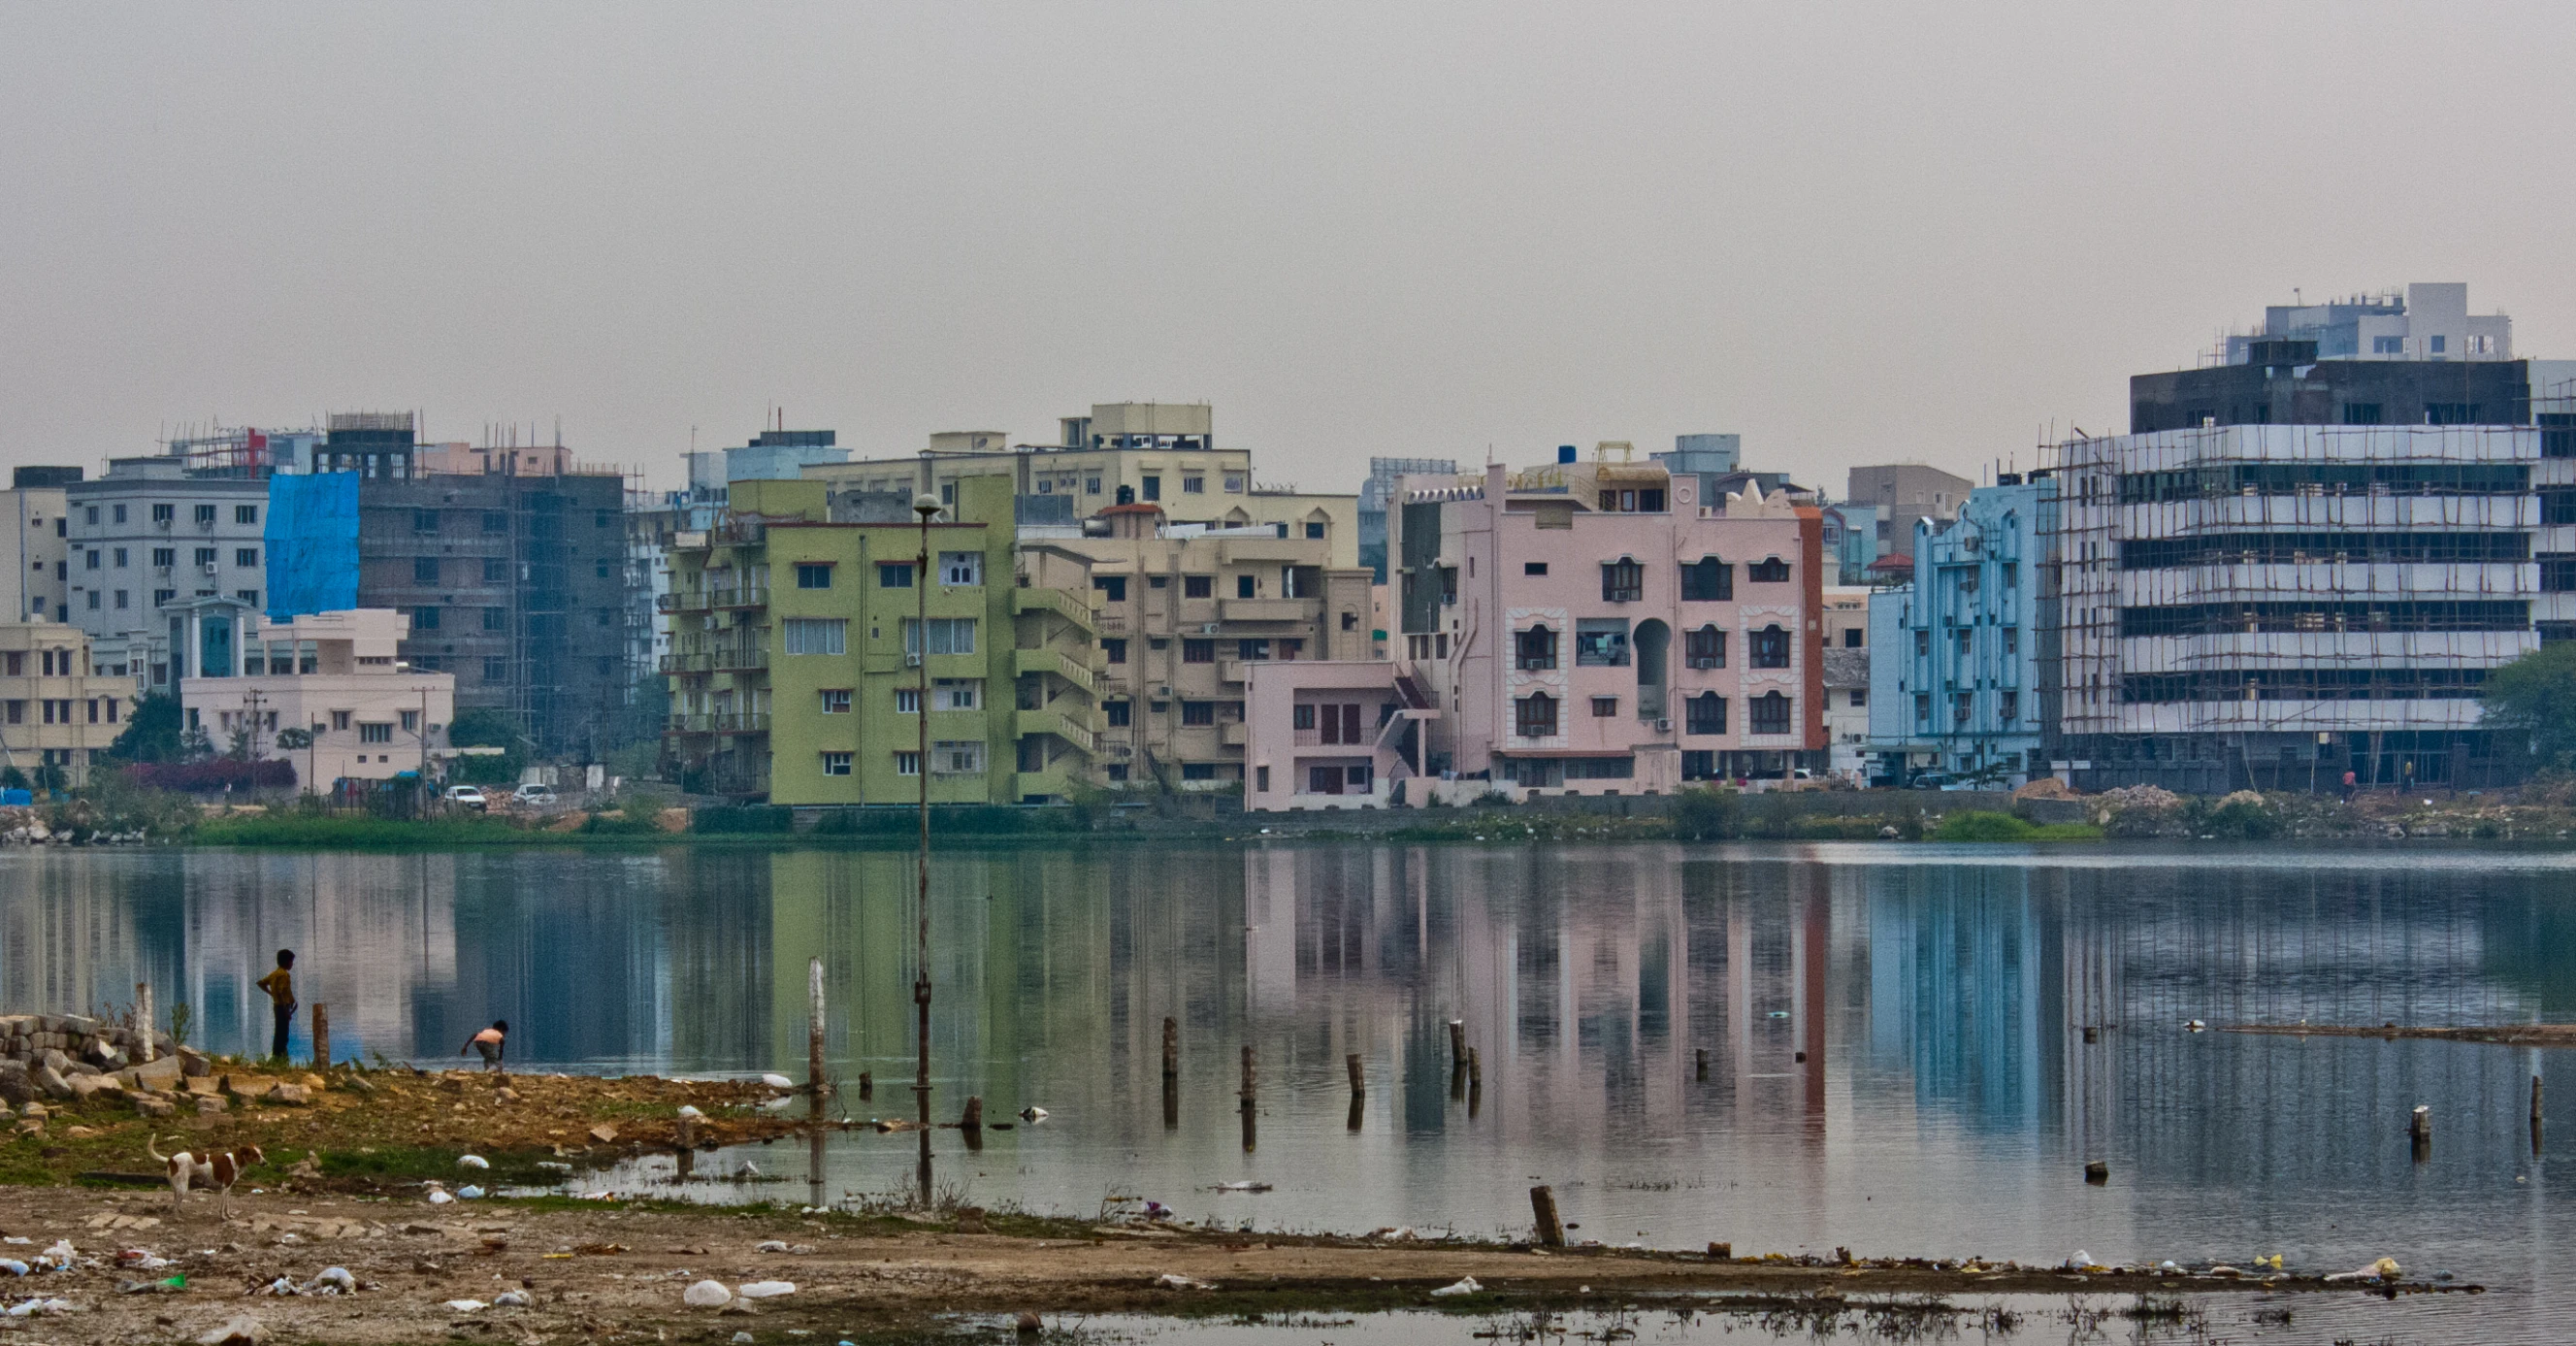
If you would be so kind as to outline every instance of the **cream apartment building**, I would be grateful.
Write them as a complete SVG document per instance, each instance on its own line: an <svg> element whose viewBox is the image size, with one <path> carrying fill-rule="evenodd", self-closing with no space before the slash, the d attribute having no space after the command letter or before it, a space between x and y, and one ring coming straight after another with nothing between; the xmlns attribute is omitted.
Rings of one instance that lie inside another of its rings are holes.
<svg viewBox="0 0 2576 1346"><path fill-rule="evenodd" d="M203 730L219 751L239 743L258 759L288 761L308 791L325 792L338 780L386 780L410 771L434 775L449 746L445 735L454 715L454 674L410 669L394 656L409 630L409 618L395 609L363 609L303 615L283 622L245 616L238 671L186 677L179 686L187 727ZM291 729L307 730L311 740L303 746L280 745L279 733Z"/></svg>
<svg viewBox="0 0 2576 1346"><path fill-rule="evenodd" d="M93 670L89 638L79 628L59 622L0 622L0 768L11 768L33 783L44 768L60 768L59 785L70 789L86 785L90 770L122 732L133 697L132 680L100 675Z"/></svg>

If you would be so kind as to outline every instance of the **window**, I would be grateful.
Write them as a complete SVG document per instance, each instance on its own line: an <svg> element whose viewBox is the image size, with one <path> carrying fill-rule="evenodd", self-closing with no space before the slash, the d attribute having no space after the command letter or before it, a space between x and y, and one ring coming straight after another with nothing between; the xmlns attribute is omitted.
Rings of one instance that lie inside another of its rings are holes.
<svg viewBox="0 0 2576 1346"><path fill-rule="evenodd" d="M2428 351L2433 354L2443 354L2446 350L2446 339L2444 335L2437 334L2429 337Z"/></svg>
<svg viewBox="0 0 2576 1346"><path fill-rule="evenodd" d="M2374 336L2372 353L2376 355L2402 355L2404 350L2404 338L2396 336Z"/></svg>
<svg viewBox="0 0 2576 1346"><path fill-rule="evenodd" d="M1576 666L1626 666L1629 662L1628 623L1621 619L1578 618L1576 633Z"/></svg>
<svg viewBox="0 0 2576 1346"><path fill-rule="evenodd" d="M1964 725L1973 717L1974 692L1957 692L1952 697L1953 721Z"/></svg>
<svg viewBox="0 0 2576 1346"><path fill-rule="evenodd" d="M1213 575L1184 575L1183 580L1185 598L1203 599L1212 597L1213 583Z"/></svg>
<svg viewBox="0 0 2576 1346"><path fill-rule="evenodd" d="M211 566L217 564L218 558L218 549L211 547L200 547L192 550L193 563L199 566Z"/></svg>
<svg viewBox="0 0 2576 1346"><path fill-rule="evenodd" d="M1524 671L1552 670L1558 666L1558 634L1543 625L1515 633L1515 661L1518 668Z"/></svg>
<svg viewBox="0 0 2576 1346"><path fill-rule="evenodd" d="M2018 627L2005 627L2002 632L2003 652L2007 655L2013 655L2018 653Z"/></svg>
<svg viewBox="0 0 2576 1346"><path fill-rule="evenodd" d="M1557 732L1557 701L1542 692L1515 701L1515 732L1518 736L1531 738L1554 736Z"/></svg>
<svg viewBox="0 0 2576 1346"><path fill-rule="evenodd" d="M784 652L789 655L841 655L846 653L846 619L789 618L783 621Z"/></svg>
<svg viewBox="0 0 2576 1346"><path fill-rule="evenodd" d="M413 581L416 585L435 587L440 583L440 559L436 556L420 556L414 558L412 563Z"/></svg>
<svg viewBox="0 0 2576 1346"><path fill-rule="evenodd" d="M942 711L966 711L976 709L980 702L980 680L938 679L935 685L933 701L934 709Z"/></svg>
<svg viewBox="0 0 2576 1346"><path fill-rule="evenodd" d="M1687 666L1694 669L1718 669L1726 666L1726 632L1714 626L1704 626L1687 632L1685 643L1685 654Z"/></svg>
<svg viewBox="0 0 2576 1346"><path fill-rule="evenodd" d="M1168 589L1168 576L1156 575L1148 577L1147 582L1149 589L1158 590Z"/></svg>
<svg viewBox="0 0 2576 1346"><path fill-rule="evenodd" d="M259 521L259 508L255 505L237 505L234 510L234 518L237 525L257 525Z"/></svg>
<svg viewBox="0 0 2576 1346"><path fill-rule="evenodd" d="M828 751L820 753L822 774L829 776L847 776L852 774L852 754L848 752L839 752Z"/></svg>
<svg viewBox="0 0 2576 1346"><path fill-rule="evenodd" d="M87 506L84 512L85 526L97 527L100 521L100 509L96 506Z"/></svg>
<svg viewBox="0 0 2576 1346"><path fill-rule="evenodd" d="M199 504L193 507L193 517L196 523L203 525L210 525L215 523L217 518L217 507L212 504Z"/></svg>
<svg viewBox="0 0 2576 1346"><path fill-rule="evenodd" d="M157 524L166 524L175 520L175 505L168 503L156 503L151 506L151 517L153 522Z"/></svg>
<svg viewBox="0 0 2576 1346"><path fill-rule="evenodd" d="M501 631L507 628L507 609L502 607L491 606L481 609L481 629L487 631Z"/></svg>
<svg viewBox="0 0 2576 1346"><path fill-rule="evenodd" d="M1914 633L1915 639L1915 652L1917 656L1928 656L1930 652L1930 632L1925 629L1919 629Z"/></svg>
<svg viewBox="0 0 2576 1346"><path fill-rule="evenodd" d="M1726 734L1727 700L1712 691L1685 698L1685 734L1697 736L1716 736Z"/></svg>
<svg viewBox="0 0 2576 1346"><path fill-rule="evenodd" d="M424 607L411 610L411 630L415 632L439 630L441 626L441 609L434 607Z"/></svg>
<svg viewBox="0 0 2576 1346"><path fill-rule="evenodd" d="M1095 576L1092 581L1092 586L1095 591L1102 593L1109 602L1124 602L1126 598L1126 576Z"/></svg>
<svg viewBox="0 0 2576 1346"><path fill-rule="evenodd" d="M1929 694L1919 693L1914 696L1914 717L1919 727L1929 722L1931 711L1931 699Z"/></svg>
<svg viewBox="0 0 2576 1346"><path fill-rule="evenodd" d="M101 568L102 552L96 549L90 549L84 552L84 569L89 570L97 570Z"/></svg>
<svg viewBox="0 0 2576 1346"><path fill-rule="evenodd" d="M1848 648L1863 648L1865 641L1865 629L1858 627L1847 628L1843 633L1843 647Z"/></svg>
<svg viewBox="0 0 2576 1346"><path fill-rule="evenodd" d="M123 611L129 607L129 591L120 589L113 592L113 608Z"/></svg>
<svg viewBox="0 0 2576 1346"><path fill-rule="evenodd" d="M129 550L121 547L113 549L112 560L113 566L121 569L129 566Z"/></svg>
<svg viewBox="0 0 2576 1346"><path fill-rule="evenodd" d="M1309 540L1323 540L1326 536L1326 524L1322 522L1306 522L1304 526L1304 537Z"/></svg>
<svg viewBox="0 0 2576 1346"><path fill-rule="evenodd" d="M1098 495L1102 493L1102 478L1097 475L1090 475L1085 478L1085 490L1087 494Z"/></svg>
<svg viewBox="0 0 2576 1346"><path fill-rule="evenodd" d="M1100 642L1108 663L1114 665L1127 663L1128 640L1122 638L1105 638Z"/></svg>
<svg viewBox="0 0 2576 1346"><path fill-rule="evenodd" d="M360 723L358 727L360 744L389 744L392 740L393 726L389 723Z"/></svg>
<svg viewBox="0 0 2576 1346"><path fill-rule="evenodd" d="M1159 501L1161 497L1161 478L1157 475L1146 475L1141 477L1141 486L1139 498L1144 501Z"/></svg>
<svg viewBox="0 0 2576 1346"><path fill-rule="evenodd" d="M1256 767L1256 792L1267 792L1271 789L1270 778L1270 768L1265 765Z"/></svg>
<svg viewBox="0 0 2576 1346"><path fill-rule="evenodd" d="M1788 632L1776 624L1752 633L1750 639L1750 666L1757 669L1785 669L1790 667L1790 640Z"/></svg>
<svg viewBox="0 0 2576 1346"><path fill-rule="evenodd" d="M1107 725L1113 729L1131 726L1132 703L1125 700L1115 700L1104 704Z"/></svg>
<svg viewBox="0 0 2576 1346"><path fill-rule="evenodd" d="M895 714L919 714L921 690L916 687L904 687L895 689Z"/></svg>
<svg viewBox="0 0 2576 1346"><path fill-rule="evenodd" d="M826 563L798 563L795 567L797 588L805 590L827 590L832 587L833 565Z"/></svg>
<svg viewBox="0 0 2576 1346"><path fill-rule="evenodd" d="M508 583L508 562L506 558L498 557L486 557L481 559L481 571L482 583L486 585L502 585Z"/></svg>
<svg viewBox="0 0 2576 1346"><path fill-rule="evenodd" d="M414 509L412 513L412 527L414 532L420 534L437 534L440 530L440 518L439 511L435 509Z"/></svg>
<svg viewBox="0 0 2576 1346"><path fill-rule="evenodd" d="M850 689L824 689L819 692L821 714L850 714L852 693Z"/></svg>
<svg viewBox="0 0 2576 1346"><path fill-rule="evenodd" d="M1245 661L1268 661L1271 656L1271 645L1269 639L1259 638L1246 638L1237 640L1236 658Z"/></svg>
<svg viewBox="0 0 2576 1346"><path fill-rule="evenodd" d="M970 655L976 652L976 620L971 618L931 618L928 623L928 655ZM923 653L920 626L915 619L906 619L903 624L906 654L908 658L917 658Z"/></svg>
<svg viewBox="0 0 2576 1346"><path fill-rule="evenodd" d="M404 732L415 734L419 733L420 713L416 708L399 711L400 726Z"/></svg>
<svg viewBox="0 0 2576 1346"><path fill-rule="evenodd" d="M506 513L502 511L487 510L482 512L480 522L481 531L486 534L502 534L508 532L508 522Z"/></svg>
<svg viewBox="0 0 2576 1346"><path fill-rule="evenodd" d="M1775 691L1751 699L1749 703L1748 732L1753 735L1784 735L1791 732L1791 698Z"/></svg>
<svg viewBox="0 0 2576 1346"><path fill-rule="evenodd" d="M1186 638L1182 641L1183 649L1183 663L1188 664L1206 664L1214 662L1215 640Z"/></svg>
<svg viewBox="0 0 2576 1346"><path fill-rule="evenodd" d="M234 565L250 569L260 565L260 554L257 548L240 548L235 551ZM92 553L93 560L97 553Z"/></svg>
<svg viewBox="0 0 2576 1346"><path fill-rule="evenodd" d="M101 607L102 599L100 591L92 590L87 593L87 607L91 610L97 610Z"/></svg>
<svg viewBox="0 0 2576 1346"><path fill-rule="evenodd" d="M1245 488L1245 477L1241 474L1231 473L1224 476L1224 490L1228 493L1241 494Z"/></svg>
<svg viewBox="0 0 2576 1346"><path fill-rule="evenodd" d="M908 589L913 587L913 566L909 563L880 563L876 566L880 589Z"/></svg>
<svg viewBox="0 0 2576 1346"><path fill-rule="evenodd" d="M1213 702L1184 700L1181 704L1182 710L1182 725L1187 726L1212 726L1215 722L1215 706Z"/></svg>
<svg viewBox="0 0 2576 1346"><path fill-rule="evenodd" d="M500 684L508 681L508 660L503 656L488 656L483 659L482 681L487 684Z"/></svg>
<svg viewBox="0 0 2576 1346"><path fill-rule="evenodd" d="M1248 599L1257 597L1257 581L1255 576L1249 574L1237 575L1236 594L1238 598Z"/></svg>
<svg viewBox="0 0 2576 1346"><path fill-rule="evenodd" d="M976 774L983 771L985 745L980 741L940 741L933 745L932 768L934 774Z"/></svg>
<svg viewBox="0 0 2576 1346"><path fill-rule="evenodd" d="M1617 713L1618 698L1614 696L1595 696L1590 698L1591 715L1595 718L1614 718Z"/></svg>
<svg viewBox="0 0 2576 1346"><path fill-rule="evenodd" d="M1212 781L1217 779L1217 768L1215 763L1184 763L1182 769L1182 778L1186 781Z"/></svg>
<svg viewBox="0 0 2576 1346"><path fill-rule="evenodd" d="M1624 558L1616 562L1602 564L1601 569L1602 600L1612 602L1638 602L1642 595L1642 566L1636 561Z"/></svg>
<svg viewBox="0 0 2576 1346"><path fill-rule="evenodd" d="M1205 494L1205 478L1200 475L1185 475L1182 480L1182 489L1185 494Z"/></svg>
<svg viewBox="0 0 2576 1346"><path fill-rule="evenodd" d="M174 600L176 596L176 591L168 589L159 589L154 591L153 603L156 608L160 607Z"/></svg>
<svg viewBox="0 0 2576 1346"><path fill-rule="evenodd" d="M176 548L154 548L151 553L153 565L160 568L167 569L175 565Z"/></svg>
<svg viewBox="0 0 2576 1346"><path fill-rule="evenodd" d="M906 777L916 777L920 775L920 754L915 751L898 751L894 753L896 775Z"/></svg>
<svg viewBox="0 0 2576 1346"><path fill-rule="evenodd" d="M1773 583L1785 582L1789 579L1790 568L1787 562L1775 557L1750 565L1747 570L1747 577L1750 582Z"/></svg>
<svg viewBox="0 0 2576 1346"><path fill-rule="evenodd" d="M1297 704L1292 707L1292 729L1298 731L1313 731L1316 727L1316 706L1312 704Z"/></svg>
<svg viewBox="0 0 2576 1346"><path fill-rule="evenodd" d="M954 551L939 553L939 580L943 587L967 587L980 586L983 582L983 556L982 552Z"/></svg>
<svg viewBox="0 0 2576 1346"><path fill-rule="evenodd" d="M2000 721L2008 723L2018 720L2018 691L2010 689L1998 691L1997 714Z"/></svg>
<svg viewBox="0 0 2576 1346"><path fill-rule="evenodd" d="M2382 423L2382 403L2344 403L2341 408L2342 423L2348 425L2377 425Z"/></svg>

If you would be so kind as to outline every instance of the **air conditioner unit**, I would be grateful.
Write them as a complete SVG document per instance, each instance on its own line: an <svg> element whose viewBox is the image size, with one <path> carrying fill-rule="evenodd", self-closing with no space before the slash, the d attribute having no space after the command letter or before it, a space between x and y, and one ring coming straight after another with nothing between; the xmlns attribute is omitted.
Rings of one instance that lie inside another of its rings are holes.
<svg viewBox="0 0 2576 1346"><path fill-rule="evenodd" d="M1202 625L1202 633L1209 635L1219 634L1221 627L1221 622L1207 622Z"/></svg>
<svg viewBox="0 0 2576 1346"><path fill-rule="evenodd" d="M215 576L218 572L218 564L210 562L204 564L202 568L203 573L208 576Z"/></svg>
<svg viewBox="0 0 2576 1346"><path fill-rule="evenodd" d="M1658 718L1655 722L1656 731L1660 733L1669 733L1672 728L1671 720Z"/></svg>

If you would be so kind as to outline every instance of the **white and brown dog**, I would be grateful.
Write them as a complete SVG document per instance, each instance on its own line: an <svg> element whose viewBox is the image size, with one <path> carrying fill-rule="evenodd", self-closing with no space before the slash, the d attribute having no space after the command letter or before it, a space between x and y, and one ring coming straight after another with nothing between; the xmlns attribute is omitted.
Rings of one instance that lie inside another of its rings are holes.
<svg viewBox="0 0 2576 1346"><path fill-rule="evenodd" d="M201 1156L185 1149L164 1157L157 1149L157 1137L148 1137L147 1152L163 1163L173 1195L174 1211L182 1206L187 1192L193 1184L201 1182L216 1191L221 1219L229 1221L229 1192L248 1168L265 1161L264 1152L255 1144L245 1144L228 1152L216 1152Z"/></svg>

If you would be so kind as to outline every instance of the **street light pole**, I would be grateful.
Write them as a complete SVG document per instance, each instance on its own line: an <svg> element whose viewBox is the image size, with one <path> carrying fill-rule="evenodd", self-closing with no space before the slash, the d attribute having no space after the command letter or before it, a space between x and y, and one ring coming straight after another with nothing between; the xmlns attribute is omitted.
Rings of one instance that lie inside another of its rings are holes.
<svg viewBox="0 0 2576 1346"><path fill-rule="evenodd" d="M919 549L915 577L917 619L915 637L919 645L916 684L918 818L917 887L918 917L917 975L914 989L918 1018L918 1062L915 1088L920 1126L918 1173L923 1205L931 1203L930 1012L932 985L929 963L929 907L928 720L931 707L928 660L927 593L930 582L929 524L941 508L938 497L924 490L913 503L919 526Z"/></svg>

